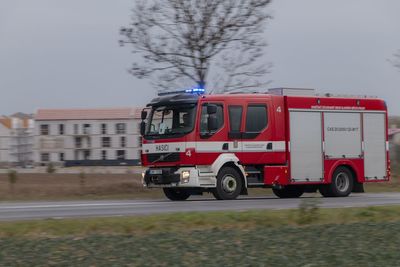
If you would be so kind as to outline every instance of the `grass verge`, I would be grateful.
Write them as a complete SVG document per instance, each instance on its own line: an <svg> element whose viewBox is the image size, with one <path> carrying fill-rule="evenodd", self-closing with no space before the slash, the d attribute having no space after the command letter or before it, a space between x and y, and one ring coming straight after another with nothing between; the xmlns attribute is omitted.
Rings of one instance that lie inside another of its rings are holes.
<svg viewBox="0 0 400 267"><path fill-rule="evenodd" d="M400 244L400 207L374 207L374 208L340 209L317 209L313 211L313 219L305 222L300 214L311 210L228 212L186 213L150 216L118 218L75 220L58 220L0 223L0 266L188 266L400 266L398 251Z"/></svg>
<svg viewBox="0 0 400 267"><path fill-rule="evenodd" d="M125 217L74 219L63 219L59 220L53 219L33 221L5 222L0 222L0 237L31 238L74 236L84 237L91 235L119 235L123 234L145 235L150 233L167 232L188 232L196 230L215 229L231 229L246 230L259 227L268 228L278 228L284 226L322 225L329 224L341 224L363 222L387 222L400 221L400 206L370 207L366 208L326 209L320 209L316 206L312 208L302 208L294 210L261 210L237 212L232 211L222 212L193 212Z"/></svg>

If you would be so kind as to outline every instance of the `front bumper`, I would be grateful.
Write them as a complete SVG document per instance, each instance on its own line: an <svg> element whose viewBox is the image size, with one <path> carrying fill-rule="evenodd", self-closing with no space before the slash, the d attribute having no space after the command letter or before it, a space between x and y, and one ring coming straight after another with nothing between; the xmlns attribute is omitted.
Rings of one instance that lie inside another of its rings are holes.
<svg viewBox="0 0 400 267"><path fill-rule="evenodd" d="M145 171L143 179L143 183L144 187L153 188L176 187L185 187L216 188L216 178L214 174L210 173L201 173L200 170L195 167L183 167L178 169L176 168L150 168ZM189 172L189 179L183 179L182 174L184 172Z"/></svg>

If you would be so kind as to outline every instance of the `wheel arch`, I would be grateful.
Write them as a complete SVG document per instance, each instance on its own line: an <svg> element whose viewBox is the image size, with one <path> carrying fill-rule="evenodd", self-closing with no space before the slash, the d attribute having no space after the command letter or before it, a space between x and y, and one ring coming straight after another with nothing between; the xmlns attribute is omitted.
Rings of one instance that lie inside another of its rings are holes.
<svg viewBox="0 0 400 267"><path fill-rule="evenodd" d="M360 167L356 165L353 161L349 160L337 160L339 161L335 162L330 169L327 179L327 183L331 183L333 174L337 168L341 167L345 167L346 168L351 172L353 177L354 183L362 183L363 181L361 172Z"/></svg>
<svg viewBox="0 0 400 267"><path fill-rule="evenodd" d="M231 167L238 171L241 177L243 184L243 189L247 189L247 180L243 166L240 164L239 160L236 156L235 154L221 154L214 162L211 166L211 168L215 176L217 176L220 170L225 167Z"/></svg>

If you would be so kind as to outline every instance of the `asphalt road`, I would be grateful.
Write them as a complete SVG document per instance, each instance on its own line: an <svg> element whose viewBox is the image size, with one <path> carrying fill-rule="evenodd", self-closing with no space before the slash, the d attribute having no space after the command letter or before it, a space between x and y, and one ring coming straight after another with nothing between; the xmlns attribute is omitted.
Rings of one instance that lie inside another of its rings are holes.
<svg viewBox="0 0 400 267"><path fill-rule="evenodd" d="M166 213L176 212L197 211L226 211L233 210L240 211L258 209L292 209L298 207L301 200L308 197L307 196L300 199L280 199L273 197L243 198L232 201L219 201L209 198L197 198L193 197L186 201L180 202L174 202L166 200L143 200L101 201L65 201L43 202L4 202L0 204L0 220L4 221L17 220L45 219L52 218L57 219L66 218L89 217L102 217L123 216ZM322 198L311 196L307 198L314 198L318 199L320 207L330 208L353 207L378 206L385 205L400 205L400 193L382 193L378 194L353 194L349 197L345 198Z"/></svg>

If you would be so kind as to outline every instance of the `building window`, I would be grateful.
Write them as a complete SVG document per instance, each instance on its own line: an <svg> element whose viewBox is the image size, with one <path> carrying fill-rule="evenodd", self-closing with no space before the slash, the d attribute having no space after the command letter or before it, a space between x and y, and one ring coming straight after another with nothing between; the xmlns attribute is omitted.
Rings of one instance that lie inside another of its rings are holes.
<svg viewBox="0 0 400 267"><path fill-rule="evenodd" d="M59 153L59 161L64 161L65 160L64 153Z"/></svg>
<svg viewBox="0 0 400 267"><path fill-rule="evenodd" d="M82 140L81 137L76 137L75 140L75 147L77 148L81 148L82 144Z"/></svg>
<svg viewBox="0 0 400 267"><path fill-rule="evenodd" d="M102 137L102 147L111 147L111 138L109 137Z"/></svg>
<svg viewBox="0 0 400 267"><path fill-rule="evenodd" d="M64 135L65 133L65 128L64 124L59 124L59 135Z"/></svg>
<svg viewBox="0 0 400 267"><path fill-rule="evenodd" d="M83 127L83 134L85 135L89 135L90 134L90 130L91 126L90 124L84 124Z"/></svg>
<svg viewBox="0 0 400 267"><path fill-rule="evenodd" d="M44 125L40 125L40 134L43 135L49 135L50 133L49 129L49 125L45 124Z"/></svg>
<svg viewBox="0 0 400 267"><path fill-rule="evenodd" d="M126 137L121 137L120 140L120 147L126 147Z"/></svg>
<svg viewBox="0 0 400 267"><path fill-rule="evenodd" d="M41 156L41 161L44 162L49 162L50 158L50 157L49 153L42 153Z"/></svg>
<svg viewBox="0 0 400 267"><path fill-rule="evenodd" d="M125 160L125 150L117 150L116 153L117 160Z"/></svg>
<svg viewBox="0 0 400 267"><path fill-rule="evenodd" d="M116 126L116 134L126 134L126 124L124 123L117 123Z"/></svg>
<svg viewBox="0 0 400 267"><path fill-rule="evenodd" d="M107 135L107 124L103 123L101 125L101 134L105 135L106 133Z"/></svg>
<svg viewBox="0 0 400 267"><path fill-rule="evenodd" d="M102 150L102 160L107 160L107 151L106 150Z"/></svg>
<svg viewBox="0 0 400 267"><path fill-rule="evenodd" d="M84 160L90 160L90 156L91 154L89 150L85 150L84 153Z"/></svg>
<svg viewBox="0 0 400 267"><path fill-rule="evenodd" d="M74 134L77 135L79 131L79 125L78 124L74 124Z"/></svg>

